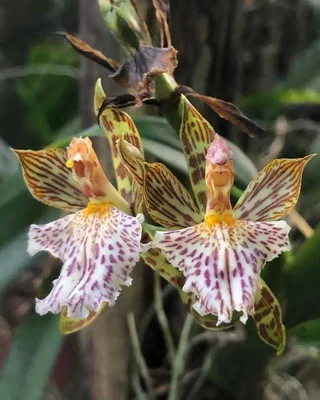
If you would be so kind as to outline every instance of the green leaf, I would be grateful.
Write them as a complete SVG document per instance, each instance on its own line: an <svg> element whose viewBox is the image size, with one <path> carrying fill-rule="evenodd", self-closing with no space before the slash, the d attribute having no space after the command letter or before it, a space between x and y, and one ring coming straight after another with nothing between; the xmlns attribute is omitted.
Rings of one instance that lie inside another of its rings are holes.
<svg viewBox="0 0 320 400"><path fill-rule="evenodd" d="M172 148L167 145L160 143L156 142L155 140L143 139L144 149L149 153L153 155L159 159L165 164L177 169L182 172L186 174L188 173L187 164L185 158L181 150L179 150Z"/></svg>
<svg viewBox="0 0 320 400"><path fill-rule="evenodd" d="M320 319L313 319L315 320L310 320L300 324L290 329L287 333L289 338L294 338L301 343L311 345L315 345L320 346Z"/></svg>
<svg viewBox="0 0 320 400"><path fill-rule="evenodd" d="M45 210L45 206L34 199L28 191L23 180L21 171L19 170L17 174L11 179L7 181L1 186L0 211L0 244L3 245L16 235L20 234L21 230L32 223L43 214Z"/></svg>
<svg viewBox="0 0 320 400"><path fill-rule="evenodd" d="M14 337L10 353L0 375L0 398L4 400L41 400L42 398L44 389L62 343L62 337L59 330L59 318L55 315L48 315L40 317L36 314L30 314L26 319L18 328Z"/></svg>
<svg viewBox="0 0 320 400"><path fill-rule="evenodd" d="M292 327L298 324L306 321L312 319L320 318L320 293L319 289L320 285L320 271L319 267L320 251L320 228L318 228L312 237L305 241L293 259L285 265L285 275L283 281L286 291L286 302L290 305L287 310L284 320L287 327Z"/></svg>
<svg viewBox="0 0 320 400"><path fill-rule="evenodd" d="M0 293L14 280L17 275L30 266L30 262L31 260L27 252L27 248L28 232L29 228L26 228L0 248L0 259L3 260L2 265L0 272ZM49 208L44 214L41 219L33 222L40 224L48 222L57 218L61 212L57 209Z"/></svg>
<svg viewBox="0 0 320 400"><path fill-rule="evenodd" d="M244 189L254 177L258 174L258 170L253 163L249 157L236 145L230 141L227 141L232 150L233 154L234 171L235 175L235 181L236 185Z"/></svg>

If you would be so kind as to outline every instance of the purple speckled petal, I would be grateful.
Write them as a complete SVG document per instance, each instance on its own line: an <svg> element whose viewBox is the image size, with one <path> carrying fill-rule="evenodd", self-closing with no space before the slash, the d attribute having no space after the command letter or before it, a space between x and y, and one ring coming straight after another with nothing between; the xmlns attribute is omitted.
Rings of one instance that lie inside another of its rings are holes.
<svg viewBox="0 0 320 400"><path fill-rule="evenodd" d="M32 255L42 250L48 251L64 262L60 275L53 283L53 289L47 297L41 300L37 299L36 310L41 315L51 312L59 313L64 305L68 307L68 316L75 318L86 318L90 310L98 311L103 302L107 302L110 306L114 305L122 286L130 286L133 279L129 276L134 265L138 262L141 252L140 242L142 229L141 224L143 218L141 214L136 217L129 216L116 208L100 205L96 208L91 207L42 226L32 225L29 232L29 239L28 252Z"/></svg>
<svg viewBox="0 0 320 400"><path fill-rule="evenodd" d="M205 222L189 228L168 232L157 232L151 245L162 250L171 264L183 272L187 280L183 288L185 292L193 292L197 297L197 301L193 307L200 315L213 314L218 315L218 324L223 322L227 323L231 321L233 309L243 313L241 320L245 324L248 315L254 313L254 300L256 291L258 287L260 274L265 262L270 261L281 253L290 249L288 234L290 228L285 221L269 222L257 222L237 221L232 224L222 222L212 225Z"/></svg>

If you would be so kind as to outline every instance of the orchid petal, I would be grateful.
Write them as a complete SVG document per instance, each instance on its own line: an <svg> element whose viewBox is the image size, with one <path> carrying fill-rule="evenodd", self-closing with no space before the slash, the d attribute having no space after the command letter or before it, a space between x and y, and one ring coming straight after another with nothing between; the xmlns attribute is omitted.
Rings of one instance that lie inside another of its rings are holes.
<svg viewBox="0 0 320 400"><path fill-rule="evenodd" d="M182 143L185 157L187 161L190 181L194 192L197 203L202 213L204 214L206 210L207 198L207 193L205 181L205 163L207 151L214 138L215 133L213 128L211 126L194 107L190 103L183 95L183 103L184 107L180 132L180 139Z"/></svg>
<svg viewBox="0 0 320 400"><path fill-rule="evenodd" d="M14 150L22 166L24 179L32 195L38 200L48 205L67 211L77 211L84 208L88 204L88 199L82 195L80 189L74 179L71 170L66 166L67 154L64 150L56 148L38 151L24 150Z"/></svg>
<svg viewBox="0 0 320 400"><path fill-rule="evenodd" d="M255 311L253 318L256 324L259 336L264 342L277 349L277 354L280 355L283 351L285 346L286 340L285 328L282 322L282 316L280 304L275 296L270 289L262 279L260 279L260 284L255 296L255 301L254 305Z"/></svg>
<svg viewBox="0 0 320 400"><path fill-rule="evenodd" d="M143 147L140 135L134 123L128 114L116 108L106 108L101 114L99 118L99 122L105 133L109 141L111 149L113 163L116 175L118 192L128 201L128 203L133 205L133 211L137 213L141 212L142 196L139 186L132 177L132 176L125 166L118 152L117 141L122 137L129 143L139 150L139 151L143 156ZM95 106L96 112L98 112L102 98L105 98L106 96L101 85L101 81L98 79L95 90Z"/></svg>
<svg viewBox="0 0 320 400"><path fill-rule="evenodd" d="M238 201L234 208L234 218L256 221L267 221L278 220L289 212L296 204L300 193L302 176L304 168L313 155L310 155L303 158L295 159L276 159L263 168L255 178L250 183Z"/></svg>
<svg viewBox="0 0 320 400"><path fill-rule="evenodd" d="M151 164L144 161L141 155L129 147L123 139L119 140L119 150L122 158L126 166L142 189L144 203L150 216L158 223L165 227L172 228L184 227L194 225L202 220L202 218L193 200L188 192L185 188L166 166L160 163L155 163Z"/></svg>
<svg viewBox="0 0 320 400"><path fill-rule="evenodd" d="M103 310L105 308L106 304L107 303L103 303L97 312L90 310L88 315L85 319L68 317L68 309L67 307L63 307L61 312L60 319L60 329L61 333L66 335L69 334L74 333L83 329L93 323Z"/></svg>
<svg viewBox="0 0 320 400"><path fill-rule="evenodd" d="M172 228L189 226L198 223L203 219L194 203L193 199L185 188L173 174L162 163L153 163L155 164L144 163L145 169L143 193L145 205L149 213L155 221L165 227L172 227Z"/></svg>
<svg viewBox="0 0 320 400"><path fill-rule="evenodd" d="M163 253L158 249L153 248L142 254L142 257L147 265L148 265L155 271L160 274L162 278L166 280L176 288L179 294L181 300L187 307L188 311L193 317L198 324L207 329L214 330L221 330L221 327L217 328L217 317L211 314L202 316L195 310L192 306L196 300L195 295L191 292L186 293L181 290L186 280L182 273L172 266L167 260ZM223 326L222 329L225 329L230 326Z"/></svg>
<svg viewBox="0 0 320 400"><path fill-rule="evenodd" d="M197 297L197 302L192 306L200 315L213 314L218 315L218 324L231 322L233 310L242 312L241 322L245 323L249 314L254 314L254 297L258 286L260 273L266 261L270 261L281 253L290 249L288 238L289 227L285 221L271 222L257 222L237 221L232 224L228 224L223 222L212 225L205 222L193 227L169 232L156 232L151 245L162 250L170 263L175 267L182 271L186 279L183 289L186 292L192 291Z"/></svg>
<svg viewBox="0 0 320 400"><path fill-rule="evenodd" d="M104 301L113 306L121 290L121 286L131 286L130 272L139 259L141 252L140 242L142 229L141 224L143 219L142 215L135 217L129 216L117 209L104 204L90 204L86 209L42 226L32 225L29 234L28 252L32 255L42 250L46 250L64 262L59 278L53 282L53 289L47 297L41 300L37 300L36 311L41 315L49 312L58 313L66 306L68 307L67 316L73 318L87 318L90 311L98 312Z"/></svg>

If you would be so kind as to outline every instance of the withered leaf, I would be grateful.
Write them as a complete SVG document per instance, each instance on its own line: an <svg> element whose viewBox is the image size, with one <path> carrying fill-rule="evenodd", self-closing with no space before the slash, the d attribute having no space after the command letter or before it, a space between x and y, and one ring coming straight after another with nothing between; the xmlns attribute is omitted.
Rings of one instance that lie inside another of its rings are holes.
<svg viewBox="0 0 320 400"><path fill-rule="evenodd" d="M152 0L152 2L156 12L156 17L159 23L160 32L161 38L161 47L165 46L170 47L171 45L171 38L170 31L168 23L168 18L170 10L170 5L169 0Z"/></svg>
<svg viewBox="0 0 320 400"><path fill-rule="evenodd" d="M118 84L124 87L130 87L137 90L145 74L154 72L161 73L165 72L172 73L177 65L177 60L176 56L177 52L173 47L165 48L157 48L150 46L141 46L133 55L130 59L125 62L114 74L110 75Z"/></svg>
<svg viewBox="0 0 320 400"><path fill-rule="evenodd" d="M192 96L198 98L206 104L218 114L221 118L225 119L241 129L243 131L249 134L249 136L254 137L256 136L261 138L267 140L267 135L264 129L260 127L244 115L239 108L232 103L228 102L215 98L199 94L189 87L185 86L179 86L175 91L176 93L183 94L187 96Z"/></svg>
<svg viewBox="0 0 320 400"><path fill-rule="evenodd" d="M95 49L80 39L74 36L64 32L57 32L57 34L62 36L68 41L77 52L89 59L106 68L112 72L114 72L120 67L120 63L114 59L108 58L101 53L100 51Z"/></svg>

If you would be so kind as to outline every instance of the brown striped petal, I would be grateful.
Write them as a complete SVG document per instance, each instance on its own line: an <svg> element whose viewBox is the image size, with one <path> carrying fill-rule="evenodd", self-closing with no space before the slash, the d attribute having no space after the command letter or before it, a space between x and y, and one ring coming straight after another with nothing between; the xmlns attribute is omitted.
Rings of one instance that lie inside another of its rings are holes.
<svg viewBox="0 0 320 400"><path fill-rule="evenodd" d="M308 162L314 155L309 155L305 157L297 159L277 159L271 162L261 170L257 176L252 180L238 201L234 208L233 217L238 219L242 219L254 221L268 221L277 220L285 215L296 205L300 193L303 170Z"/></svg>
<svg viewBox="0 0 320 400"><path fill-rule="evenodd" d="M144 188L143 186L144 200L147 210L154 220L163 226L172 228L192 226L200 222L203 218L196 207L192 198L186 189L164 164L158 163L150 164L145 162Z"/></svg>
<svg viewBox="0 0 320 400"><path fill-rule="evenodd" d="M114 108L105 108L99 117L99 122L105 133L109 141L111 149L113 163L116 175L117 185L117 189L122 196L132 207L135 214L139 213L141 211L142 199L142 194L139 186L127 169L119 154L117 143L120 137L133 146L143 155L143 145L138 131L134 123L128 114L121 110ZM101 103L106 96L101 85L101 81L98 79L95 89L95 111L97 113L102 103Z"/></svg>
<svg viewBox="0 0 320 400"><path fill-rule="evenodd" d="M174 228L191 226L201 222L203 218L201 215L189 193L185 188L166 166L160 163L155 163L151 164L143 161L140 154L132 148L128 147L125 141L122 138L119 142L119 151L126 166L142 188L144 203L151 217L158 223L167 228Z"/></svg>
<svg viewBox="0 0 320 400"><path fill-rule="evenodd" d="M24 179L32 195L38 200L48 205L67 211L72 212L85 208L88 202L87 198L83 196L78 185L73 178L71 170L66 166L67 158L67 154L65 150L59 149L49 149L40 151L22 150L13 150L18 157L22 167Z"/></svg>
<svg viewBox="0 0 320 400"><path fill-rule="evenodd" d="M282 314L280 305L277 299L270 289L262 279L260 279L260 286L256 293L254 306L255 310L253 317L256 324L259 336L267 344L277 349L277 354L280 355L284 349L286 341L285 328L282 322Z"/></svg>
<svg viewBox="0 0 320 400"><path fill-rule="evenodd" d="M189 102L186 98L183 97L183 103L184 107L180 133L180 137L183 147L184 154L186 158L188 166L189 176L195 196L196 200L201 212L205 215L207 202L207 191L205 181L205 164L207 151L215 136L215 131L211 126L193 106Z"/></svg>

